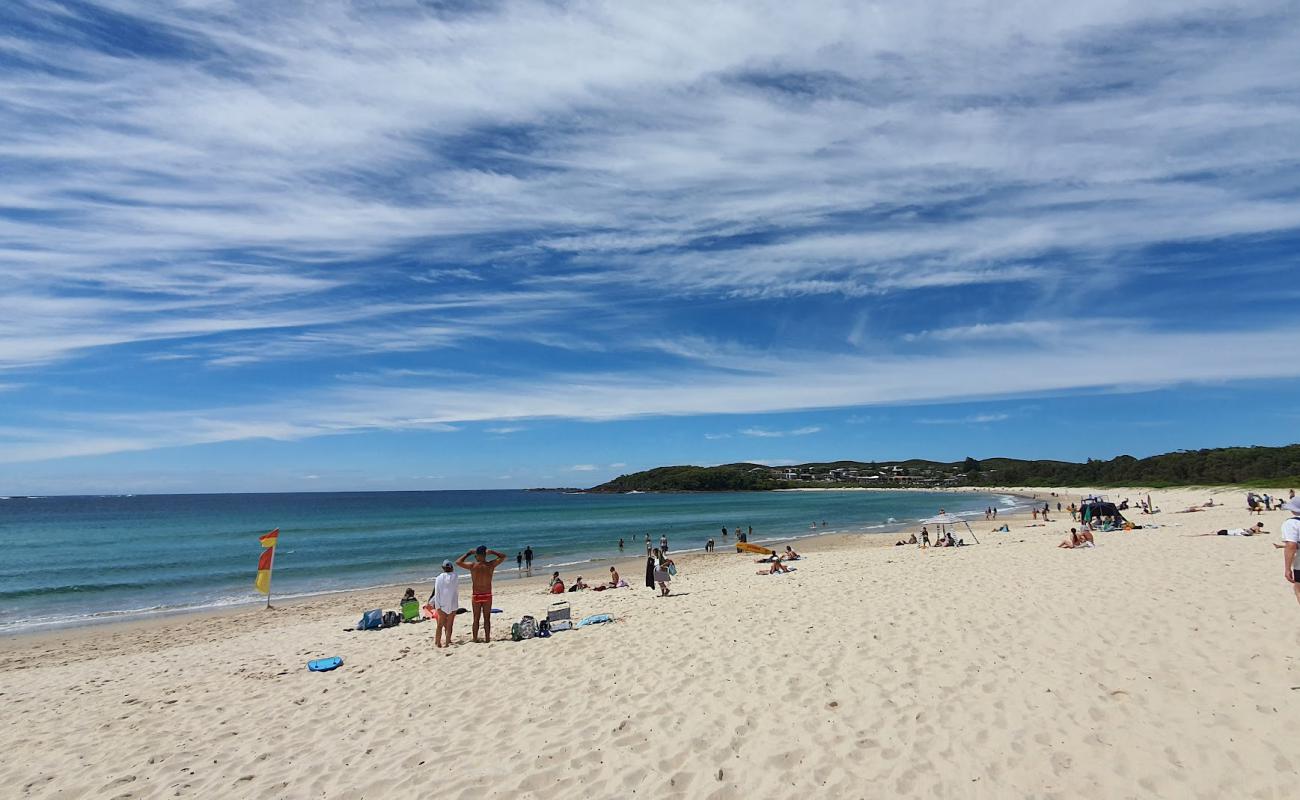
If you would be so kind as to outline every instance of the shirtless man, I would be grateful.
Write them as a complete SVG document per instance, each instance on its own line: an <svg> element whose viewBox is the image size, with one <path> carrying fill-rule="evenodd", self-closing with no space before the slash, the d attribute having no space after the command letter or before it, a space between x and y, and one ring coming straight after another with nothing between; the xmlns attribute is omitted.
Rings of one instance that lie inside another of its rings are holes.
<svg viewBox="0 0 1300 800"><path fill-rule="evenodd" d="M476 550L468 552L457 561L457 565L471 574L472 582L473 640L478 643L481 618L486 641L490 641L490 626L492 595L492 581L495 568L506 560L504 554L481 545ZM486 560L488 555L494 556L492 560ZM472 555L474 560L470 561Z"/></svg>

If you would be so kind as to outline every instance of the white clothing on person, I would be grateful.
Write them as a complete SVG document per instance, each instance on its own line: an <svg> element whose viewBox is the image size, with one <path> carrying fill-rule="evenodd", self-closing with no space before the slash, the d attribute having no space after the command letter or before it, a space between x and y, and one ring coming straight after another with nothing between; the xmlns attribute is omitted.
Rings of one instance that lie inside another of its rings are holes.
<svg viewBox="0 0 1300 800"><path fill-rule="evenodd" d="M1281 528L1281 534L1283 542L1291 542L1300 545L1300 517L1293 516L1282 523ZM1297 555L1293 559L1292 570L1300 570L1300 549L1297 549Z"/></svg>
<svg viewBox="0 0 1300 800"><path fill-rule="evenodd" d="M458 580L454 572L448 572L444 571L435 578L434 604L437 609L445 613L451 614L455 612L459 606L458 597Z"/></svg>

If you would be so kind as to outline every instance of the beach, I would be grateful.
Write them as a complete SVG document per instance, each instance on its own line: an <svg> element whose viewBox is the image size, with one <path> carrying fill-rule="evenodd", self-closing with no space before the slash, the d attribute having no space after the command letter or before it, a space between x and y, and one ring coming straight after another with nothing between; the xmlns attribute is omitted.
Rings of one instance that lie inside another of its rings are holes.
<svg viewBox="0 0 1300 800"><path fill-rule="evenodd" d="M644 558L618 562L630 589L565 594L575 619L606 612L616 621L522 642L508 641L510 623L525 614L546 616L545 576L499 583L491 644L470 644L468 614L456 621L457 646L436 651L431 622L368 632L349 630L368 607L397 608L400 590L311 597L273 610L247 609L31 634L0 639L0 688L8 746L0 757L0 782L20 797L445 797L669 796L674 797L1290 797L1300 777L1294 727L1300 711L1300 611L1273 543L1286 512L1248 515L1242 489L1100 490L1112 500L1152 496L1162 513L1127 517L1152 529L1098 534L1096 549L1058 549L1071 524L1066 512L1043 524L1025 516L972 523L979 546L923 550L891 546L896 536L837 535L795 542L805 556L788 575L758 575L759 565L718 539L718 553L684 556L669 598L644 588ZM1189 536L1260 521L1272 535L1255 537ZM1088 490L1005 489L1067 504ZM332 673L309 673L306 661L337 654L345 663ZM1213 498L1224 505L1194 513L1175 513Z"/></svg>

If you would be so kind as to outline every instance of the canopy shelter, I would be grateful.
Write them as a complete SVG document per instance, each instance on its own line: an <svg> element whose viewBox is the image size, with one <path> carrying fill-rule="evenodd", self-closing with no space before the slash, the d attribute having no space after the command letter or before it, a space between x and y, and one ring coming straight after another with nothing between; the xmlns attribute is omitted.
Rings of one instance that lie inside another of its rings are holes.
<svg viewBox="0 0 1300 800"><path fill-rule="evenodd" d="M942 513L933 517L921 520L921 523L928 526L931 525L937 526L938 534L942 536L948 533L948 527L964 526L969 537L976 544L980 544L969 524L967 519L948 513Z"/></svg>
<svg viewBox="0 0 1300 800"><path fill-rule="evenodd" d="M1113 524L1118 527L1124 524L1126 520L1114 503L1094 500L1082 505L1080 509L1080 521L1086 524L1096 519L1104 520L1108 518L1112 520Z"/></svg>

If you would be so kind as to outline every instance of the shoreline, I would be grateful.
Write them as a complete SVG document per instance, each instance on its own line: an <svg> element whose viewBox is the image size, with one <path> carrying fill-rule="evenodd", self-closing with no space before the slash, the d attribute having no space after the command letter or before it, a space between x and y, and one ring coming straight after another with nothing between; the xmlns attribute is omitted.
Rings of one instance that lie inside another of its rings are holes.
<svg viewBox="0 0 1300 800"><path fill-rule="evenodd" d="M100 632L107 635L160 625L185 625L195 621L234 618L265 611L265 600L253 596L248 601L221 605L162 609L120 613L98 618L54 622L0 631L0 654L29 640L80 639L79 635ZM272 610L312 607L332 602L359 601L361 606L382 596L399 595L406 587L417 588L416 595L423 601L426 596L419 587L430 587L437 567L431 563L429 576L425 580L373 584L368 586L324 590L272 598ZM812 531L767 537L755 536L751 544L780 544L803 542L800 549L821 549L825 544L809 544L844 537L859 540L865 537L888 536L915 526L919 529L919 520L905 520L876 526ZM610 555L567 563L559 569L567 582L580 575L592 583L604 581L609 566L615 566L621 575L635 574L644 562L645 555ZM532 576L519 575L515 566L509 562L498 568L496 589L547 584L554 565L535 565ZM1003 515L1012 520L1032 497L1021 491L972 492L972 493L1015 497L1018 503ZM700 546L670 550L675 559L710 555ZM715 535L716 556L734 552L735 538L718 542ZM909 491L946 493L950 490L897 490L863 487L867 490L888 492ZM467 574L458 571L462 592L468 589ZM834 489L772 491L855 491ZM380 601L379 608L394 605L391 601Z"/></svg>
<svg viewBox="0 0 1300 800"><path fill-rule="evenodd" d="M1058 549L1072 522L1065 513L1044 524L1025 511L969 521L981 544L960 548L894 547L899 530L870 535L844 530L789 540L802 556L789 574L773 575L751 554L676 552L678 572L667 598L645 588L642 555L614 560L632 588L549 595L545 570L494 585L491 642L472 644L468 617L458 618L452 647L435 649L429 622L369 632L352 629L362 610L396 605L400 587L304 599L282 605L40 632L0 640L0 676L11 740L0 778L35 799L73 796L194 797L384 797L408 794L550 798L624 795L735 798L856 795L868 784L894 796L1280 797L1300 779L1285 743L1300 706L1295 677L1295 597L1273 545L1282 512L1262 517L1270 537L1219 537L1212 532L1251 521L1236 489L1153 492L1160 515L1130 515L1142 530L1098 533L1096 548ZM570 605L573 620L606 613L613 622L523 642L509 641L510 624L525 614L542 619L556 600ZM1069 504L1089 492L1037 490L1040 502ZM342 657L334 673L309 672L309 659ZM1115 500L1147 494L1132 488L1110 493ZM584 564L580 572L593 584L605 577Z"/></svg>
<svg viewBox="0 0 1300 800"><path fill-rule="evenodd" d="M99 616L81 617L0 629L0 645L7 641L32 636L142 624L221 617L255 611L264 607L265 599L251 595L247 600L211 605L154 608L104 612ZM437 571L436 564L430 562L429 574L418 581L398 581L373 583L365 586L333 588L272 597L274 606L288 608L335 598L368 597L380 592L399 591L410 586L431 585ZM572 560L545 565L535 564L533 578L516 574L516 569L510 560L499 568L497 579L508 583L535 579L540 574L559 569L564 575L575 576L581 574L580 570L589 570L603 578L609 566L629 563L645 556L608 554L585 557L579 552ZM751 543L806 541L814 538L837 535L868 536L893 533L915 523L907 520L897 522L827 530L809 531L754 538ZM866 490L893 493L957 493L942 489L887 489L880 487L862 487ZM1016 497L1018 506L1031 498L1018 492L1006 491L977 492L973 493ZM703 554L705 548L701 545L672 551L684 554ZM773 491L857 491L853 489L771 490ZM467 573L457 572L463 589L466 585ZM627 548L631 553L641 542L629 542ZM734 543L734 537L727 546L728 550Z"/></svg>

